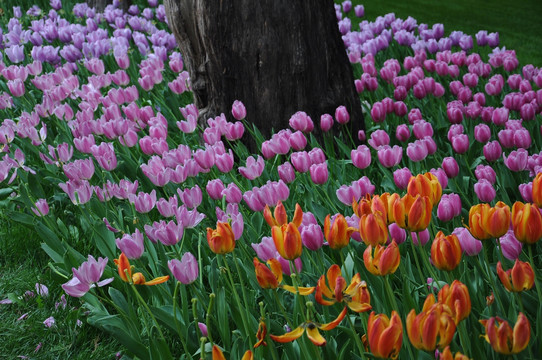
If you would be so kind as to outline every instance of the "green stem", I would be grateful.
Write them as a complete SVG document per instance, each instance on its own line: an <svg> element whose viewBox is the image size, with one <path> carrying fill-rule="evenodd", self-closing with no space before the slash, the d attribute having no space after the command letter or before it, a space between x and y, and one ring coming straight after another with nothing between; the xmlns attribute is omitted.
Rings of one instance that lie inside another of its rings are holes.
<svg viewBox="0 0 542 360"><path fill-rule="evenodd" d="M538 297L538 299L542 299L542 289L540 288L540 284L538 280L537 273L537 269L534 262L533 252L532 249L537 244L529 244L528 246L527 244L529 260L535 274L535 285Z"/></svg>
<svg viewBox="0 0 542 360"><path fill-rule="evenodd" d="M280 311L285 319L286 322L291 329L292 327L292 323L287 314L278 296L278 291L279 290L275 289L271 292L273 292L275 299L275 300L279 307Z"/></svg>
<svg viewBox="0 0 542 360"><path fill-rule="evenodd" d="M298 277L297 269L295 265L295 261L291 259L290 264L290 268L292 281L296 291L295 297L299 304L301 313L304 321L307 321L306 314L306 310L302 299L298 289L299 287L297 279Z"/></svg>
<svg viewBox="0 0 542 360"><path fill-rule="evenodd" d="M360 352L360 356L364 359L365 359L365 353L362 342L355 329L355 327L349 315L347 314L346 318L347 318L349 325L352 331L353 335L355 339L355 342L359 352Z"/></svg>
<svg viewBox="0 0 542 360"><path fill-rule="evenodd" d="M211 335L211 331L210 316L212 309L213 303L214 305L215 294L213 293L212 292L209 296L209 305L207 310L206 319L207 332L208 334L207 336L210 342L213 343L213 339Z"/></svg>
<svg viewBox="0 0 542 360"><path fill-rule="evenodd" d="M192 357L188 349L187 345L183 336L182 337L181 328L179 322L177 318L177 297L181 283L177 281L174 291L173 300L173 315L176 328L182 345L185 353L191 360L193 358Z"/></svg>
<svg viewBox="0 0 542 360"><path fill-rule="evenodd" d="M488 249L487 240L483 242L483 247L484 265L485 272L496 300L502 313L504 314L508 312L506 312L497 290L497 289L493 276L489 267Z"/></svg>
<svg viewBox="0 0 542 360"><path fill-rule="evenodd" d="M393 309L399 313L399 309L391 286L389 278L390 278L390 275L386 275L385 277L384 275L384 282L387 294L392 305ZM404 331L403 334L403 341L405 344L409 344L409 341L407 337L406 331ZM410 359L415 359L410 346L408 346L409 356Z"/></svg>
<svg viewBox="0 0 542 360"><path fill-rule="evenodd" d="M236 289L235 286L231 272L231 271L226 258L224 254L224 258L223 258L228 275L232 292L237 303L243 324L244 329L246 334L246 336L248 336L252 339L254 335L255 334L251 334L245 314L246 310L247 309L243 307Z"/></svg>

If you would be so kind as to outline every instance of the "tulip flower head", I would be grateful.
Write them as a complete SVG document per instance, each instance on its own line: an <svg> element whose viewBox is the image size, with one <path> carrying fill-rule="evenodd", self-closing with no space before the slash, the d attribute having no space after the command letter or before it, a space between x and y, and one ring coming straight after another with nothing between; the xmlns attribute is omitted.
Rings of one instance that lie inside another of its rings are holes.
<svg viewBox="0 0 542 360"><path fill-rule="evenodd" d="M272 215L268 204L264 209L263 216L266 221L270 227L277 226L281 226L288 223L288 219L287 215L286 210L281 200L279 200ZM296 204L294 216L292 222L299 227L301 224L303 217L303 212L299 204Z"/></svg>
<svg viewBox="0 0 542 360"><path fill-rule="evenodd" d="M422 311L417 316L413 308L407 317L407 334L412 345L418 349L428 351L434 351L436 347L443 348L450 344L455 333L456 325L454 321L454 317L450 309L447 305L436 303L434 295L430 293L424 304Z"/></svg>
<svg viewBox="0 0 542 360"><path fill-rule="evenodd" d="M471 310L471 302L469 293L468 289L466 285L457 280L454 280L451 285L446 284L442 288L438 294L438 302L446 305L450 308L454 316L454 321L458 324L462 320L466 318L470 314Z"/></svg>
<svg viewBox="0 0 542 360"><path fill-rule="evenodd" d="M497 353L509 355L510 354L516 354L524 350L527 346L529 342L531 329L530 324L526 316L520 312L513 330L507 321L499 317L493 317L487 320L480 320L480 323L484 326L486 334L484 337L485 339Z"/></svg>
<svg viewBox="0 0 542 360"><path fill-rule="evenodd" d="M525 204L518 201L514 203L512 210L512 225L515 237L521 242L527 244L535 244L542 236L542 214L538 206L533 204Z"/></svg>
<svg viewBox="0 0 542 360"><path fill-rule="evenodd" d="M444 351L439 354L439 359L437 360L471 360L470 358L463 354L459 352L456 352L453 356L449 346L447 346L444 350Z"/></svg>
<svg viewBox="0 0 542 360"><path fill-rule="evenodd" d="M322 275L318 281L316 288L315 298L318 303L324 305L329 306L336 303L345 302L350 309L356 312L364 312L369 310L373 307L370 304L370 295L365 281L361 281L359 273L353 277L349 286L346 286L346 281L342 276L340 267L334 263L328 270L326 276Z"/></svg>
<svg viewBox="0 0 542 360"><path fill-rule="evenodd" d="M419 174L415 177L411 178L408 184L407 191L411 196L421 195L422 196L428 196L432 202L433 206L437 205L441 198L442 194L442 187L436 175L430 172L423 174Z"/></svg>
<svg viewBox="0 0 542 360"><path fill-rule="evenodd" d="M440 230L433 241L431 248L431 259L433 263L439 270L450 271L456 268L459 264L461 260L462 249L457 235L453 234L446 236Z"/></svg>
<svg viewBox="0 0 542 360"><path fill-rule="evenodd" d="M497 264L497 274L503 285L507 291L512 292L520 292L526 290L530 290L534 286L535 278L535 274L533 269L530 263L521 261L516 259L515 263L512 269L505 271L503 269L500 260Z"/></svg>
<svg viewBox="0 0 542 360"><path fill-rule="evenodd" d="M146 281L144 275L140 272L133 273L133 266L131 266L128 259L124 253L121 253L118 259L114 259L114 261L117 266L119 275L122 280L129 283L137 285L146 285L148 286L160 284L167 281L169 279L169 275L158 277L150 281Z"/></svg>
<svg viewBox="0 0 542 360"><path fill-rule="evenodd" d="M313 287L297 287L281 284L283 277L283 271L280 263L276 258L272 258L267 261L268 267L256 258L254 258L253 261L256 277L259 284L263 289L275 289L280 287L287 291L294 293L300 292L298 293L304 296L312 293L316 289Z"/></svg>
<svg viewBox="0 0 542 360"><path fill-rule="evenodd" d="M355 228L349 227L347 222L345 218L342 214L337 214L332 223L330 214L325 218L324 225L324 233L325 237L328 242L330 248L337 250L347 246L348 245L353 232L355 231Z"/></svg>
<svg viewBox="0 0 542 360"><path fill-rule="evenodd" d="M320 324L313 321L312 320L308 320L300 325L295 329L283 335L278 336L276 335L269 335L273 340L280 343L284 343L293 341L297 339L302 336L305 331L306 331L308 337L314 345L319 346L324 346L326 343L326 341L319 332L318 329L325 331L331 330L335 328L343 320L347 313L347 307L344 307L343 311L340 313L336 319L328 323L324 324Z"/></svg>
<svg viewBox="0 0 542 360"><path fill-rule="evenodd" d="M363 256L364 262L366 269L374 275L383 276L394 273L397 269L400 263L400 254L397 242L393 241L387 247L378 245L374 248L370 245L365 249Z"/></svg>
<svg viewBox="0 0 542 360"><path fill-rule="evenodd" d="M397 312L393 310L390 318L384 314L375 315L375 312L372 312L369 317L367 328L367 334L363 335L363 340L368 341L370 349L373 355L380 358L389 359L397 359L402 345L403 335L403 327L401 319Z"/></svg>
<svg viewBox="0 0 542 360"><path fill-rule="evenodd" d="M235 247L235 236L230 224L226 222L222 222L218 221L216 229L207 228L207 239L209 246L214 253L219 254L225 254L233 251Z"/></svg>

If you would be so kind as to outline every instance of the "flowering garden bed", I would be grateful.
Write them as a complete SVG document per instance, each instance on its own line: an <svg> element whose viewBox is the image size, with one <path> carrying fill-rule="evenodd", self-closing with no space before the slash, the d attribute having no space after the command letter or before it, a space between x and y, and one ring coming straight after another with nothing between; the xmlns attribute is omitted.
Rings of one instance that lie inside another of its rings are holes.
<svg viewBox="0 0 542 360"><path fill-rule="evenodd" d="M313 120L300 110L289 119L289 126L266 139L253 127L240 98L226 114L198 125L188 75L166 24L164 7L151 0L146 8L131 7L127 14L111 5L100 15L83 3L64 10L60 1L51 0L51 9L30 8L25 14L17 11L3 28L0 70L0 180L3 212L12 220L36 231L66 294L87 314L81 319L110 334L123 345L125 357L146 359L253 358L286 359L451 358L496 359L517 353L519 358L541 358L542 335L539 240L542 236L542 195L540 114L542 110L542 71L532 65L520 66L514 50L499 49L499 34L480 31L474 36L452 30L447 37L441 24L429 26L391 14L353 26L351 18L363 17L363 6L337 5L338 25L357 77L355 83L366 113L364 133L332 135L331 130L351 121L345 107ZM259 145L260 153L250 154L240 139L246 131ZM320 142L311 134L315 126L321 128L325 136ZM365 145L353 145L356 137Z"/></svg>

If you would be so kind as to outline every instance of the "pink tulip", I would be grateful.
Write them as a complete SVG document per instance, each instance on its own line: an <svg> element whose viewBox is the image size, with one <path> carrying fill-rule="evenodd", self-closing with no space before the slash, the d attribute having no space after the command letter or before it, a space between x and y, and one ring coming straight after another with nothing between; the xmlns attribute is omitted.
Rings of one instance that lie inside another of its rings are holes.
<svg viewBox="0 0 542 360"><path fill-rule="evenodd" d="M314 125L312 120L311 119L305 112L300 111L292 115L292 116L289 120L289 124L292 129L301 131L306 133L310 132L314 129Z"/></svg>
<svg viewBox="0 0 542 360"><path fill-rule="evenodd" d="M520 193L524 202L528 202L532 203L532 182L531 182L524 184L520 184L518 187Z"/></svg>
<svg viewBox="0 0 542 360"><path fill-rule="evenodd" d="M259 194L256 191L258 190L253 190L251 191L246 191L243 195L243 199L246 203L249 208L253 211L258 212L262 211L265 207L266 204L260 200Z"/></svg>
<svg viewBox="0 0 542 360"><path fill-rule="evenodd" d="M483 144L487 143L491 137L491 131L488 125L482 123L477 125L476 125L474 129L474 134L475 140Z"/></svg>
<svg viewBox="0 0 542 360"><path fill-rule="evenodd" d="M527 168L528 154L527 150L523 149L524 148L519 148L519 149L511 152L508 157L504 153L503 155L504 163L509 170L516 172L522 171Z"/></svg>
<svg viewBox="0 0 542 360"><path fill-rule="evenodd" d="M414 122L413 127L413 132L414 136L418 139L421 139L427 136L433 136L433 129L431 123L427 122L423 120L418 120Z"/></svg>
<svg viewBox="0 0 542 360"><path fill-rule="evenodd" d="M394 91L394 99L398 101L402 101L406 98L407 94L407 90L405 86L400 85L396 87L396 88Z"/></svg>
<svg viewBox="0 0 542 360"><path fill-rule="evenodd" d="M237 120L241 120L245 118L246 116L246 109L244 105L241 101L237 100L235 100L232 106L232 113L233 117Z"/></svg>
<svg viewBox="0 0 542 360"><path fill-rule="evenodd" d="M213 179L208 182L206 186L206 190L208 194L212 199L216 200L220 200L222 197L222 192L225 188L224 184L223 183L220 179Z"/></svg>
<svg viewBox="0 0 542 360"><path fill-rule="evenodd" d="M35 207L31 208L31 209L38 217L45 216L49 213L49 206L46 200L47 199L39 199L34 203Z"/></svg>
<svg viewBox="0 0 542 360"><path fill-rule="evenodd" d="M301 151L303 152L296 152L291 154L290 160L295 169L299 172L303 173L308 171L311 165L311 160L309 154L305 151Z"/></svg>
<svg viewBox="0 0 542 360"><path fill-rule="evenodd" d="M238 169L240 174L246 178L250 180L254 180L262 174L265 164L264 163L264 159L258 155L257 160L250 156L247 158L245 167L239 167Z"/></svg>
<svg viewBox="0 0 542 360"><path fill-rule="evenodd" d="M240 121L237 122L233 123L227 123L226 122L224 135L228 141L233 141L241 139L244 133L245 129L244 124Z"/></svg>
<svg viewBox="0 0 542 360"><path fill-rule="evenodd" d="M20 97L24 95L25 93L25 89L24 82L20 79L13 79L15 80L10 80L7 82L8 88L11 93L14 97Z"/></svg>
<svg viewBox="0 0 542 360"><path fill-rule="evenodd" d="M173 259L168 261L168 267L171 272L176 280L186 285L193 283L197 279L199 270L197 261L195 257L190 252L186 252L183 256L180 261L177 259Z"/></svg>
<svg viewBox="0 0 542 360"><path fill-rule="evenodd" d="M371 137L368 141L369 144L373 149L378 150L381 146L385 146L390 144L390 138L386 131L382 130L377 130L372 133L371 132Z"/></svg>
<svg viewBox="0 0 542 360"><path fill-rule="evenodd" d="M323 114L320 119L320 126L323 132L327 132L328 131L332 128L333 124L334 121L332 116L328 114Z"/></svg>
<svg viewBox="0 0 542 360"><path fill-rule="evenodd" d="M240 203L242 199L242 193L238 186L235 183L231 183L222 191L221 195L226 197L226 202L231 204L236 203Z"/></svg>
<svg viewBox="0 0 542 360"><path fill-rule="evenodd" d="M396 139L402 142L407 142L410 137L410 130L407 124L401 124L397 126L396 131Z"/></svg>
<svg viewBox="0 0 542 360"><path fill-rule="evenodd" d="M509 111L508 109L503 107L504 108L498 108L494 109L492 116L492 121L495 125L500 126L504 125L508 120L509 118Z"/></svg>
<svg viewBox="0 0 542 360"><path fill-rule="evenodd" d="M177 192L179 198L188 208L192 209L196 208L201 204L202 200L202 192L199 186L195 185L194 187L182 190L178 187Z"/></svg>
<svg viewBox="0 0 542 360"><path fill-rule="evenodd" d="M91 148L92 155L93 155L98 163L104 170L109 171L114 170L117 166L117 159L115 153L114 148L112 143L103 142L99 145L93 145Z"/></svg>
<svg viewBox="0 0 542 360"><path fill-rule="evenodd" d="M412 109L411 109L408 115L408 119L410 124L415 124L413 123L417 120L422 120L422 115L420 110L416 108Z"/></svg>
<svg viewBox="0 0 542 360"><path fill-rule="evenodd" d="M144 251L143 236L136 227L135 234L124 234L122 238L115 241L118 248L130 259L137 259L141 257Z"/></svg>
<svg viewBox="0 0 542 360"><path fill-rule="evenodd" d="M461 246L462 251L469 256L475 256L481 251L482 247L482 242L474 238L466 228L461 227L459 228L455 228L453 232L458 238Z"/></svg>
<svg viewBox="0 0 542 360"><path fill-rule="evenodd" d="M134 204L136 211L140 213L147 213L151 211L154 207L156 203L156 190L152 190L151 193L139 192L137 195L131 194L129 196L130 203Z"/></svg>
<svg viewBox="0 0 542 360"><path fill-rule="evenodd" d="M228 149L230 150L226 153L218 155L219 154L215 154L215 164L216 166L221 172L226 173L230 172L233 168L234 162L233 153L231 149Z"/></svg>
<svg viewBox="0 0 542 360"><path fill-rule="evenodd" d="M453 194L446 194L442 195L442 196L437 209L437 216L440 221L446 222L461 214L461 200L458 194L451 193Z"/></svg>
<svg viewBox="0 0 542 360"><path fill-rule="evenodd" d="M290 145L295 151L299 151L303 149L304 149L307 144L307 139L304 134L300 131L296 131L289 137L289 141Z"/></svg>
<svg viewBox="0 0 542 360"><path fill-rule="evenodd" d="M335 117L336 121L340 124L345 124L349 122L350 118L350 116L345 106L338 106L335 112Z"/></svg>
<svg viewBox="0 0 542 360"><path fill-rule="evenodd" d="M313 251L315 251L322 247L324 243L324 235L320 226L316 224L309 224L307 225L302 225L300 230L301 236L302 241L304 246Z"/></svg>
<svg viewBox="0 0 542 360"><path fill-rule="evenodd" d="M310 166L310 172L311 180L316 184L324 184L328 179L328 175L329 177L327 165L326 163L321 163L319 164L314 164Z"/></svg>
<svg viewBox="0 0 542 360"><path fill-rule="evenodd" d="M287 184L292 182L295 178L295 172L293 167L291 163L287 161L286 162L278 166L277 169L280 179L287 183Z"/></svg>
<svg viewBox="0 0 542 360"><path fill-rule="evenodd" d="M67 294L73 297L81 297L85 294L92 288L96 286L101 287L113 282L114 278L110 278L100 281L100 280L108 261L107 257L106 259L99 257L97 261L92 255L88 255L88 260L82 263L78 269L72 268L73 278L68 282L63 284L62 287ZM49 322L54 324L54 319ZM51 325L45 324L48 326L53 326ZM52 317L46 320L46 321L52 318Z"/></svg>
<svg viewBox="0 0 542 360"><path fill-rule="evenodd" d="M514 133L513 140L514 138L514 146L518 148L522 148L526 149L530 147L532 142L531 136L529 131L524 128L520 128L522 129L517 129Z"/></svg>
<svg viewBox="0 0 542 360"><path fill-rule="evenodd" d="M178 205L177 197L176 196L171 196L168 201L167 199L161 198L157 201L156 206L161 215L165 217L170 217L174 216Z"/></svg>
<svg viewBox="0 0 542 360"><path fill-rule="evenodd" d="M418 140L414 141L416 142L410 143L408 144L407 149L407 155L411 161L416 162L418 162L424 160L427 156L428 152L427 151L427 147L423 143Z"/></svg>
<svg viewBox="0 0 542 360"><path fill-rule="evenodd" d="M370 165L371 161L371 156L370 149L365 145L361 145L356 149L351 151L351 158L353 165L360 169L364 169L368 167Z"/></svg>
<svg viewBox="0 0 542 360"><path fill-rule="evenodd" d="M489 203L490 202L494 199L496 195L496 191L493 186L488 180L484 179L480 179L477 183L474 184L474 190L476 194L480 201Z"/></svg>
<svg viewBox="0 0 542 360"><path fill-rule="evenodd" d="M519 258L520 254L521 254L523 245L516 238L513 230L509 230L507 233L498 239L503 255L508 259L513 261Z"/></svg>
<svg viewBox="0 0 542 360"><path fill-rule="evenodd" d="M395 185L400 189L402 190L406 189L410 180L412 176L412 174L409 168L405 167L405 168L395 170L393 174L394 180Z"/></svg>
<svg viewBox="0 0 542 360"><path fill-rule="evenodd" d="M166 222L162 220L159 222L155 222L150 226L145 225L145 231L148 237L151 241L156 243L158 241L165 245L174 245L178 243L181 239L183 235L184 230L182 225L176 223L172 220L166 223Z"/></svg>
<svg viewBox="0 0 542 360"><path fill-rule="evenodd" d="M469 148L469 139L467 135L465 134L459 134L454 136L453 136L451 141L453 150L457 153L462 154L467 152Z"/></svg>
<svg viewBox="0 0 542 360"><path fill-rule="evenodd" d="M392 167L397 165L401 162L403 153L403 148L397 145L393 146L393 148L388 145L384 145L379 148L377 154L379 160L381 164L385 167Z"/></svg>
<svg viewBox="0 0 542 360"><path fill-rule="evenodd" d="M483 146L483 153L487 161L491 162L495 161L501 157L502 153L502 149L498 141L497 140L489 142Z"/></svg>
<svg viewBox="0 0 542 360"><path fill-rule="evenodd" d="M379 123L384 121L386 117L386 110L384 106L381 102L375 102L371 110L371 116L374 122Z"/></svg>
<svg viewBox="0 0 542 360"><path fill-rule="evenodd" d="M430 235L428 229L426 229L422 231L417 233L415 232L411 232L410 234L414 245L418 246L419 245L424 246L429 241Z"/></svg>
<svg viewBox="0 0 542 360"><path fill-rule="evenodd" d="M445 171L441 168L437 168L437 169L432 168L430 171L432 174L436 176L439 181L443 190L444 189L447 187L448 182L448 178Z"/></svg>

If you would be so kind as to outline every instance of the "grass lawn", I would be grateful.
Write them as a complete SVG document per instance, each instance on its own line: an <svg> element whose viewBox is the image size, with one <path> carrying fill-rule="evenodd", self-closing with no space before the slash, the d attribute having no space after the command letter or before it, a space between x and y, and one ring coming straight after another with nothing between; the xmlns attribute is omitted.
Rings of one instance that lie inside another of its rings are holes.
<svg viewBox="0 0 542 360"><path fill-rule="evenodd" d="M542 0L525 0L512 2L505 0L476 1L468 0L441 1L435 0L409 0L405 1L387 0L376 0L366 1L354 0L352 5L363 4L365 8L365 18L372 21L378 16L394 11L396 16L405 19L410 15L417 20L418 24L425 23L430 25L443 22L447 36L452 31L459 30L474 36L480 30L486 30L490 32L498 32L500 36L500 46L515 50L521 65L532 64L538 67L542 66L542 21L540 17L542 13Z"/></svg>

